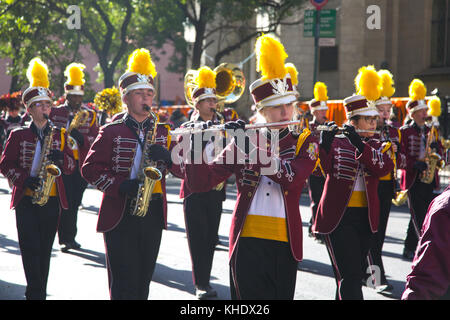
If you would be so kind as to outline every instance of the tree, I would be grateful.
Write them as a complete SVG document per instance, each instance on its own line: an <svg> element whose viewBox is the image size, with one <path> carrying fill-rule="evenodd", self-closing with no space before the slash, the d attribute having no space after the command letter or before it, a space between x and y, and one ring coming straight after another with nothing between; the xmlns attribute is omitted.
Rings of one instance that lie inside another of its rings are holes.
<svg viewBox="0 0 450 320"><path fill-rule="evenodd" d="M195 69L200 67L202 55L207 48L214 43L218 44L219 49L214 57L215 65L219 64L222 58L258 36L262 32L267 33L274 32L280 25L289 24L300 24L300 20L287 23L285 19L291 16L294 10L304 4L305 0L223 0L218 2L214 0L153 0L145 9L153 24L152 28L158 30L159 36L178 44L183 42L183 26L192 26L195 31L195 39L192 45L191 66ZM269 23L263 28L259 28L253 23L257 13L264 14L268 17ZM227 37L235 39L231 42L222 41Z"/></svg>

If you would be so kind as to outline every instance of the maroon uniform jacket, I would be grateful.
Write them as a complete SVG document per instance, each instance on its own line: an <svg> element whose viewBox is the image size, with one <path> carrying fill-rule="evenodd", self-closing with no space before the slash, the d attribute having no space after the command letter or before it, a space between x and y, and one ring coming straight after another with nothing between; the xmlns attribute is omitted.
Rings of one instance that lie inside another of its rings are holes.
<svg viewBox="0 0 450 320"><path fill-rule="evenodd" d="M319 204L316 219L312 229L314 233L329 234L337 227L344 214L353 191L359 169L364 171L364 181L366 189L366 196L368 203L368 210L370 226L373 233L377 231L379 220L379 202L377 189L379 178L388 174L393 168L393 163L386 152L382 154L382 144L377 140L371 139L365 143L363 153L360 153L350 142L344 135L339 135L334 138L329 154L322 148L320 148L320 158L323 169L327 175L321 200Z"/></svg>
<svg viewBox="0 0 450 320"><path fill-rule="evenodd" d="M89 150L91 145L96 137L98 133L98 126L96 116L96 112L93 110L82 105L81 109L89 111L89 116L86 122L77 129L84 137L84 142L83 146L78 146L78 152L74 151L75 159L79 161L78 165L80 169ZM69 120L73 118L71 110L66 104L51 109L50 118L57 127L69 129L68 128L70 124Z"/></svg>
<svg viewBox="0 0 450 320"><path fill-rule="evenodd" d="M414 163L419 160L421 138L420 131L419 127L414 123L407 125L403 126L400 130L401 134L401 146L402 154L404 154L404 160L401 165L402 173L400 186L402 190L410 189L416 179L417 173L418 175L418 170L414 168ZM438 142L439 147L438 154L442 156L443 150L442 146L440 142ZM430 130L426 125L424 128L425 132L425 136L427 136ZM436 136L435 141L439 141ZM437 176L437 169L436 174Z"/></svg>
<svg viewBox="0 0 450 320"><path fill-rule="evenodd" d="M23 186L25 179L30 176L33 160L38 138L34 124L30 123L29 125L13 130L10 135L6 143L4 151L0 163L0 171L13 185L11 207L12 209L16 207L24 195L25 190ZM64 155L63 166L60 170L65 174L71 174L75 168L75 162L73 158L73 154L67 143L67 136L64 130L54 129L53 136L52 149L57 149L63 151ZM64 185L60 175L56 180L57 189L61 206L62 208L67 209L68 207ZM45 130L49 130L48 126Z"/></svg>
<svg viewBox="0 0 450 320"><path fill-rule="evenodd" d="M106 232L115 228L123 217L126 203L126 196L119 192L119 187L123 181L129 179L135 156L138 145L138 141L136 136L126 123L129 116L127 114L123 118L101 127L98 135L92 145L81 169L82 176L99 190L103 192L103 196L99 211L99 215L97 227L97 232ZM164 124L160 124L157 129L156 136L156 143L167 147L172 148L174 144L171 140L169 134L170 127ZM162 173L161 186L162 190L165 222L167 221L167 205L165 189L165 169L160 167ZM177 173L179 166L173 164L170 171L177 176L181 176L181 173ZM150 131L153 126L153 121L151 120Z"/></svg>
<svg viewBox="0 0 450 320"><path fill-rule="evenodd" d="M311 136L309 130L304 130L300 136L284 130L286 134L280 133L279 147L281 160L278 173L266 176L280 185L282 191L288 228L287 232L293 256L299 262L302 258L302 223L299 208L299 200L305 181L314 169L318 159L318 141ZM232 174L236 174L237 194L237 201L233 213L229 237L230 241L229 256L231 258L241 233L251 204L261 178L261 169L269 166L261 164L259 160L253 164L237 161L237 153L243 154L232 141L211 164L186 164L186 178L190 189L194 192L206 192L219 183L225 180ZM227 164L227 159L230 159L229 153L234 156L234 164ZM269 144L264 148L271 148ZM268 155L272 156L269 150Z"/></svg>
<svg viewBox="0 0 450 320"><path fill-rule="evenodd" d="M412 271L407 277L406 288L401 299L405 300L414 300L437 299L442 298L446 293L446 298L449 299L450 289L450 189L448 186L445 191L431 202L423 224L421 234L412 265Z"/></svg>
<svg viewBox="0 0 450 320"><path fill-rule="evenodd" d="M227 108L221 113L224 118L224 122L234 121L238 120L238 116L236 112L232 109ZM182 180L181 186L179 195L181 199L186 198L191 194L193 193L189 188L188 184L187 184L185 179ZM191 120L195 121L200 120L198 112L194 112L191 116ZM225 193L226 186L226 182L223 186Z"/></svg>

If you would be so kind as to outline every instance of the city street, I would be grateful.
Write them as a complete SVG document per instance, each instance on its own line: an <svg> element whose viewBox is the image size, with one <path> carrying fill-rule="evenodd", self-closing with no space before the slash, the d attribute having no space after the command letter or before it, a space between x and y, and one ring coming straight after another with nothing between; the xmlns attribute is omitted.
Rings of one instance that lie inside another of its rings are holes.
<svg viewBox="0 0 450 320"><path fill-rule="evenodd" d="M97 213L102 193L89 187L85 193L78 217L78 230L77 241L83 246L80 250L69 253L62 253L59 249L57 236L54 243L47 291L49 300L109 300L103 236L96 232ZM178 195L180 180L169 178L167 183L168 201L168 230L164 230L156 268L150 288L149 300L195 300L194 289L192 282L191 265L186 235L182 202ZM309 200L307 194L303 194L301 201L301 212L303 220L304 260L299 264L295 296L295 300L333 300L335 295L335 282L325 246L315 241L307 235L307 223L310 217ZM0 215L0 300L24 300L25 282L17 236L14 212L9 210L10 198L10 191L6 178L0 177L0 205L2 209ZM402 259L403 242L409 220L409 214L404 206L400 208L392 206L383 253L385 266L389 281L395 288L391 295L381 295L371 288L363 287L364 297L368 300L387 300L400 298L404 288L406 276L410 270L411 262ZM218 291L218 299L225 300L230 299L229 288L228 249L228 231L235 198L235 186L228 185L228 198L224 205L219 234L221 244L216 248L210 284Z"/></svg>

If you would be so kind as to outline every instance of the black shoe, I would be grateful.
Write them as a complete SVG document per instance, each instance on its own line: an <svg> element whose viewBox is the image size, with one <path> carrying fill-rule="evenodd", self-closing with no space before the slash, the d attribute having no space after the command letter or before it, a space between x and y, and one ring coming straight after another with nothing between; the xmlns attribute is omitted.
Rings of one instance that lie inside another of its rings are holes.
<svg viewBox="0 0 450 320"><path fill-rule="evenodd" d="M409 261L413 261L414 255L414 251L408 250L409 249L404 249L403 252L403 257L404 259Z"/></svg>
<svg viewBox="0 0 450 320"><path fill-rule="evenodd" d="M217 296L217 292L209 285L205 287L200 286L196 286L196 292L195 292L197 299L202 300L203 300L215 297Z"/></svg>
<svg viewBox="0 0 450 320"><path fill-rule="evenodd" d="M62 243L60 246L60 250L65 253L67 253L70 249L74 249L76 250L81 248L81 245L74 240L74 241L69 242L65 243Z"/></svg>
<svg viewBox="0 0 450 320"><path fill-rule="evenodd" d="M70 245L71 245L73 249L80 249L81 247L81 245L77 242L75 240L71 242L70 241Z"/></svg>
<svg viewBox="0 0 450 320"><path fill-rule="evenodd" d="M60 248L61 252L66 253L71 249L73 248L71 247L70 243L62 243L61 245L60 243Z"/></svg>

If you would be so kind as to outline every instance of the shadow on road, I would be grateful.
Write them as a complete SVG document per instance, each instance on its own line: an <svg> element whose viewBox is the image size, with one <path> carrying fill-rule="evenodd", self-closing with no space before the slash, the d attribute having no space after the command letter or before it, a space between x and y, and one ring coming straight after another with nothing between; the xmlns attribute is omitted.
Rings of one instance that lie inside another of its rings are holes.
<svg viewBox="0 0 450 320"><path fill-rule="evenodd" d="M1 251L4 251L8 253L19 255L21 254L18 242L14 240L12 240L6 237L5 235L1 234L0 235L0 249L4 249Z"/></svg>
<svg viewBox="0 0 450 320"><path fill-rule="evenodd" d="M106 268L106 257L104 253L102 253L88 249L80 248L80 249L68 251L66 254L70 254L93 262L96 264L91 263L87 263L84 265L103 268Z"/></svg>
<svg viewBox="0 0 450 320"><path fill-rule="evenodd" d="M12 283L1 280L0 281L0 300L23 300L26 298L24 297L25 291L25 286Z"/></svg>
<svg viewBox="0 0 450 320"><path fill-rule="evenodd" d="M297 269L301 271L302 271L319 275L326 276L334 278L334 276L332 268L330 264L326 264L319 262L307 259L303 259L302 261L298 263L298 265Z"/></svg>
<svg viewBox="0 0 450 320"><path fill-rule="evenodd" d="M194 299L195 291L194 285L191 280L186 284L186 279L192 279L192 274L191 270L184 270L174 269L161 264L157 263L153 277L151 282L156 282L165 286L192 294ZM230 299L229 288L228 286L224 286L216 283L211 283L211 286L217 291L218 295L217 299ZM211 280L215 280L215 277L211 275ZM150 292L152 289L150 285Z"/></svg>

